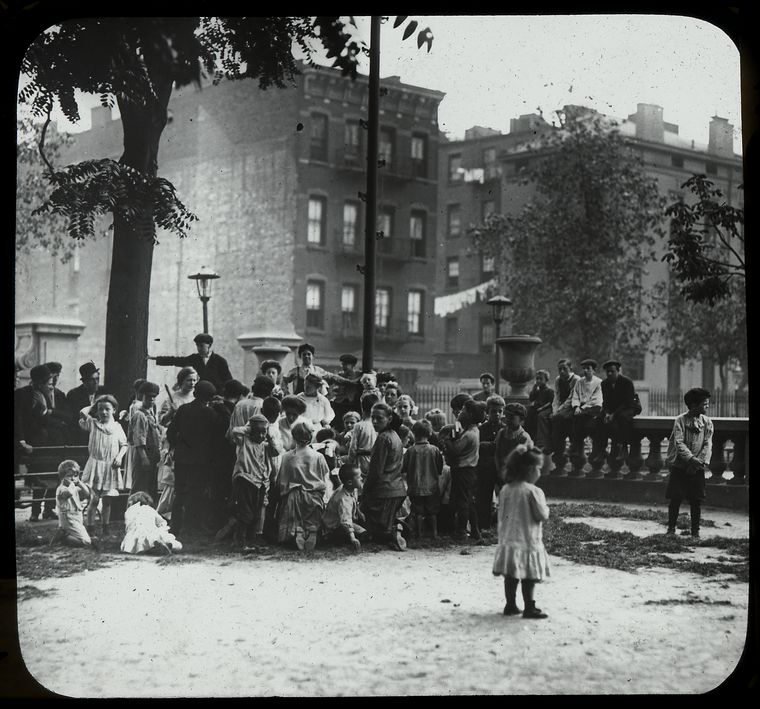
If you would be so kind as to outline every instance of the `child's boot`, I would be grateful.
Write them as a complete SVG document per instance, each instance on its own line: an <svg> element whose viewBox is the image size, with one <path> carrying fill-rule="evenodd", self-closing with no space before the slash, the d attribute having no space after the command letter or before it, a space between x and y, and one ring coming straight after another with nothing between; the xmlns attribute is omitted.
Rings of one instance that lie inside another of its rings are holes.
<svg viewBox="0 0 760 709"><path fill-rule="evenodd" d="M516 593L518 584L518 580L507 577L505 580L505 590L506 604L504 608L503 613L505 616L516 615L522 612L516 604Z"/></svg>
<svg viewBox="0 0 760 709"><path fill-rule="evenodd" d="M523 618L528 618L539 619L546 618L549 616L547 614L541 611L541 609L537 608L534 601L526 601L526 607L523 613Z"/></svg>

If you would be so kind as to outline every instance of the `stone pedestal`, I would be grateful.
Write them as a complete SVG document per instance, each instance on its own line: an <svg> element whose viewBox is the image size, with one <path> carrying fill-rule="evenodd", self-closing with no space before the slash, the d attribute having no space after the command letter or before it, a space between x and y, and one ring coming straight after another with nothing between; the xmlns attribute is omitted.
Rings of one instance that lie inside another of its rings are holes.
<svg viewBox="0 0 760 709"><path fill-rule="evenodd" d="M18 386L24 386L29 383L29 371L32 367L45 362L56 361L62 364L60 380L63 389L74 388L79 382L79 374L78 339L85 328L85 323L77 319L49 317L33 317L15 321L15 362L20 370L18 374Z"/></svg>
<svg viewBox="0 0 760 709"><path fill-rule="evenodd" d="M263 331L265 332L241 334L236 338L245 352L244 369L244 383L249 387L259 370L261 362L268 359L272 359L279 362L284 373L296 365L296 358L295 351L303 339L294 332L278 331Z"/></svg>

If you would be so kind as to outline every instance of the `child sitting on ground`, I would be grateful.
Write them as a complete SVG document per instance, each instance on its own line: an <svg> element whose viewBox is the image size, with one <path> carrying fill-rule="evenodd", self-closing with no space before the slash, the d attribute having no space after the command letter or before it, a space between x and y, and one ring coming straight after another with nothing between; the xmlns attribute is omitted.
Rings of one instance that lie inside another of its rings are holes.
<svg viewBox="0 0 760 709"><path fill-rule="evenodd" d="M405 476L408 488L407 492L411 502L411 513L414 520L415 535L418 539L422 533L425 521L429 521L433 538L438 538L437 517L440 507L439 479L443 469L443 457L439 449L428 442L433 429L429 421L423 419L414 423L412 427L414 443L405 453L402 472Z"/></svg>
<svg viewBox="0 0 760 709"><path fill-rule="evenodd" d="M548 559L542 540L542 524L549 519L549 510L543 491L534 484L540 476L544 456L536 449L529 449L520 443L510 454L506 462L507 482L500 491L498 513L498 543L493 566L493 574L505 576L504 586L506 602L503 615L515 615L521 612L516 603L516 589L520 583L525 607L522 613L523 617L538 619L548 617L534 604L534 585L550 575Z"/></svg>
<svg viewBox="0 0 760 709"><path fill-rule="evenodd" d="M169 530L168 523L154 508L154 502L150 495L142 490L130 495L127 501L127 508L124 515L125 529L125 535L121 543L121 551L132 554L149 553L155 553L170 555L174 552L182 550L182 545Z"/></svg>
<svg viewBox="0 0 760 709"><path fill-rule="evenodd" d="M358 507L357 497L362 488L362 475L358 466L350 464L344 464L340 467L338 475L340 484L329 499L322 517L322 539L328 543L343 541L347 538L357 552L361 550L361 539L367 536L367 531L358 523L363 521L363 516Z"/></svg>
<svg viewBox="0 0 760 709"><path fill-rule="evenodd" d="M93 542L84 525L83 510L85 504L83 500L90 498L90 492L88 486L80 480L80 468L77 462L73 460L64 460L58 467L58 475L59 485L55 493L58 516L58 527L49 545L60 542L69 546L82 547L92 546Z"/></svg>

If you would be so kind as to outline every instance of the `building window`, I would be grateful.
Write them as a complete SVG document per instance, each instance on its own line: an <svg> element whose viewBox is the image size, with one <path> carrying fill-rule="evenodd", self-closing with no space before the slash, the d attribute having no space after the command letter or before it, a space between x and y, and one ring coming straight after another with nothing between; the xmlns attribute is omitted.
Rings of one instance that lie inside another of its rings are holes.
<svg viewBox="0 0 760 709"><path fill-rule="evenodd" d="M449 237L454 237L461 234L461 209L459 204L450 204L447 208L447 229Z"/></svg>
<svg viewBox="0 0 760 709"><path fill-rule="evenodd" d="M458 345L458 324L456 316L450 316L445 319L445 327L444 350L447 352L453 352L457 351Z"/></svg>
<svg viewBox="0 0 760 709"><path fill-rule="evenodd" d="M487 217L491 214L495 214L495 202L492 200L487 200L482 202L481 209L481 222L485 223Z"/></svg>
<svg viewBox="0 0 760 709"><path fill-rule="evenodd" d="M395 210L391 207L380 207L378 211L377 224L377 231L382 232L383 236L377 241L377 247L379 252L388 253L392 250L392 241L394 234L394 230Z"/></svg>
<svg viewBox="0 0 760 709"><path fill-rule="evenodd" d="M343 211L343 221L342 242L345 247L355 247L357 242L359 221L359 208L357 202L345 201Z"/></svg>
<svg viewBox="0 0 760 709"><path fill-rule="evenodd" d="M307 235L308 243L319 245L324 245L325 229L326 198L322 197L310 197L308 208L308 231Z"/></svg>
<svg viewBox="0 0 760 709"><path fill-rule="evenodd" d="M530 162L529 158L521 158L514 161L514 166L515 174L519 174L524 171L528 169Z"/></svg>
<svg viewBox="0 0 760 709"><path fill-rule="evenodd" d="M424 258L426 255L426 212L412 211L410 218L410 230L411 252L411 257Z"/></svg>
<svg viewBox="0 0 760 709"><path fill-rule="evenodd" d="M494 348L495 330L495 325L492 317L484 316L480 318L479 325L479 330L480 334L479 341L479 348L481 353L492 353Z"/></svg>
<svg viewBox="0 0 760 709"><path fill-rule="evenodd" d="M390 289L386 288L378 288L376 291L375 314L375 325L377 334L388 334L390 330L390 319L391 297Z"/></svg>
<svg viewBox="0 0 760 709"><path fill-rule="evenodd" d="M307 281L306 292L306 324L307 328L313 328L324 329L324 284L320 281Z"/></svg>
<svg viewBox="0 0 760 709"><path fill-rule="evenodd" d="M710 162L706 162L705 165L706 174L711 175L718 175L718 168L716 163Z"/></svg>
<svg viewBox="0 0 760 709"><path fill-rule="evenodd" d="M423 321L422 317L424 298L424 292L420 290L410 290L408 294L407 319L407 328L409 334L423 335Z"/></svg>
<svg viewBox="0 0 760 709"><path fill-rule="evenodd" d="M346 121L344 132L344 149L345 157L358 160L360 152L360 126L358 121Z"/></svg>
<svg viewBox="0 0 760 709"><path fill-rule="evenodd" d="M494 270L494 256L488 256L485 254L481 254L481 273L483 278L489 278L493 276Z"/></svg>
<svg viewBox="0 0 760 709"><path fill-rule="evenodd" d="M678 155L671 155L671 163L672 167L679 168L684 168L684 160L682 156Z"/></svg>
<svg viewBox="0 0 760 709"><path fill-rule="evenodd" d="M357 286L348 284L348 285L343 284L341 291L341 319L343 334L345 336L349 334L355 334L358 325L356 308L358 299L357 294L358 290Z"/></svg>
<svg viewBox="0 0 760 709"><path fill-rule="evenodd" d="M314 160L327 161L327 152L328 118L326 114L311 114L310 158Z"/></svg>
<svg viewBox="0 0 760 709"><path fill-rule="evenodd" d="M483 150L484 179L488 180L498 177L498 168L496 158L496 148L487 148Z"/></svg>
<svg viewBox="0 0 760 709"><path fill-rule="evenodd" d="M449 257L447 260L447 281L446 283L447 287L457 287L459 284L459 257Z"/></svg>
<svg viewBox="0 0 760 709"><path fill-rule="evenodd" d="M448 177L450 182L457 182L463 180L463 174L461 171L461 154L453 154L448 156Z"/></svg>
<svg viewBox="0 0 760 709"><path fill-rule="evenodd" d="M393 166L395 135L395 130L388 128L382 128L379 130L378 143L378 160L385 160L385 169L392 172Z"/></svg>
<svg viewBox="0 0 760 709"><path fill-rule="evenodd" d="M423 134L413 134L411 144L412 176L416 177L427 178L427 136Z"/></svg>

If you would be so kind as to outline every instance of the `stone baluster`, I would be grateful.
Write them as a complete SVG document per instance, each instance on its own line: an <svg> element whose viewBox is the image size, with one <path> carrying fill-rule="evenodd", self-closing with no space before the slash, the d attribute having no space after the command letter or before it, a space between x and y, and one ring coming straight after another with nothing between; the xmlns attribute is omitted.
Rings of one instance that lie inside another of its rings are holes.
<svg viewBox="0 0 760 709"><path fill-rule="evenodd" d="M644 464L644 460L641 451L642 446L641 444L642 436L638 431L633 431L628 454L625 460L629 471L624 475L625 479L639 480L643 478L640 472Z"/></svg>
<svg viewBox="0 0 760 709"><path fill-rule="evenodd" d="M712 484L720 484L725 482L722 476L727 467L724 450L727 439L727 435L723 432L715 431L713 435L712 450L711 460L707 462L711 476L706 474L706 479Z"/></svg>
<svg viewBox="0 0 760 709"><path fill-rule="evenodd" d="M571 444L569 457L572 467L569 475L575 477L584 477L585 473L584 469L587 462L587 458L585 450L586 443L584 438L577 450L573 450L573 446Z"/></svg>
<svg viewBox="0 0 760 709"><path fill-rule="evenodd" d="M657 481L661 480L664 472L664 461L661 451L662 441L668 437L665 433L655 432L650 433L647 437L650 444L649 453L646 459L645 464L649 471L643 479Z"/></svg>
<svg viewBox="0 0 760 709"><path fill-rule="evenodd" d="M731 436L734 443L734 448L733 459L731 465L731 469L733 473L733 477L729 482L730 484L739 485L747 484L746 475L746 460L748 437L747 433L736 433Z"/></svg>

